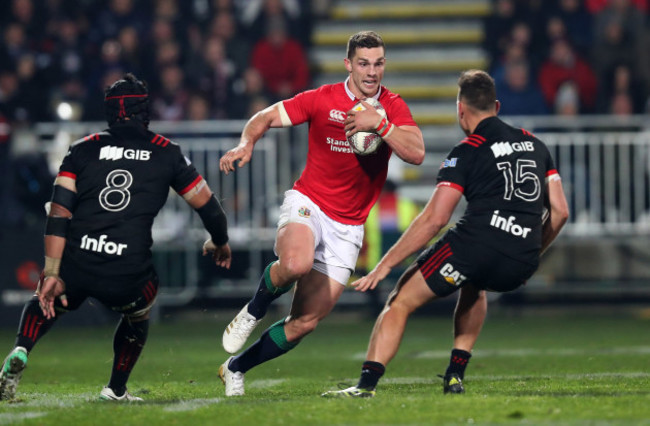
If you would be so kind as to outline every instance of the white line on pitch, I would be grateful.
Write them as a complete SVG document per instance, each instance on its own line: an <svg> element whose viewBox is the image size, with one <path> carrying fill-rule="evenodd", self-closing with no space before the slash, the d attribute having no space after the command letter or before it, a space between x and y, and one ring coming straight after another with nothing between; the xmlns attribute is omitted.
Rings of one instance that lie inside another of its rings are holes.
<svg viewBox="0 0 650 426"><path fill-rule="evenodd" d="M0 413L0 425L11 424L28 419L31 419L41 417L49 414L45 412L29 412L11 413Z"/></svg>
<svg viewBox="0 0 650 426"><path fill-rule="evenodd" d="M286 381L288 379L261 379L263 380L258 380L252 381L248 384L247 385L248 388L267 388L276 386Z"/></svg>
<svg viewBox="0 0 650 426"><path fill-rule="evenodd" d="M221 402L221 398L211 398L209 399L196 399L186 400L171 404L165 407L163 410L169 412L176 412L191 411L210 405L216 404Z"/></svg>
<svg viewBox="0 0 650 426"><path fill-rule="evenodd" d="M536 356L540 355L549 356L606 355L617 355L626 354L645 355L650 354L650 346L637 346L633 347L592 348L564 348L548 349L528 348L506 349L477 349L472 352L474 356L481 357L529 356ZM447 350L434 350L417 352L408 357L419 359L442 359L449 358L451 349ZM359 352L352 355L352 359L359 360L365 360L366 352Z"/></svg>

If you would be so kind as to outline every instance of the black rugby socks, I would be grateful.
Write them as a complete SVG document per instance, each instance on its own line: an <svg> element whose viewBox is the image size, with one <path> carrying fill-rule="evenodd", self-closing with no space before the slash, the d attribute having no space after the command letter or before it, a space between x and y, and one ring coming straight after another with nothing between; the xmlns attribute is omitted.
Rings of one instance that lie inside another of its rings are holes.
<svg viewBox="0 0 650 426"><path fill-rule="evenodd" d="M262 334L258 340L241 354L233 358L228 367L231 371L244 373L252 368L265 362L278 357L286 353L295 347L300 341L288 342L284 330L284 326L285 318L274 324Z"/></svg>
<svg viewBox="0 0 650 426"><path fill-rule="evenodd" d="M445 373L445 377L451 374L457 374L462 380L464 377L464 373L467 365L471 357L471 353L463 350L457 349L453 349L451 353L450 362L448 367Z"/></svg>
<svg viewBox="0 0 650 426"><path fill-rule="evenodd" d="M369 390L374 390L376 387L379 380L385 372L385 366L378 362L369 361L365 361L363 364L360 379L357 385L357 389L358 388Z"/></svg>
<svg viewBox="0 0 650 426"><path fill-rule="evenodd" d="M126 390L126 384L130 374L138 359L147 339L149 324L149 320L132 322L123 316L115 332L113 345L114 353L114 359L111 377L108 385L114 392L118 396L122 396Z"/></svg>
<svg viewBox="0 0 650 426"><path fill-rule="evenodd" d="M47 333L61 313L57 313L56 317L50 319L46 319L39 306L38 298L34 297L25 304L19 324L15 346L19 346L24 347L29 353L40 338Z"/></svg>

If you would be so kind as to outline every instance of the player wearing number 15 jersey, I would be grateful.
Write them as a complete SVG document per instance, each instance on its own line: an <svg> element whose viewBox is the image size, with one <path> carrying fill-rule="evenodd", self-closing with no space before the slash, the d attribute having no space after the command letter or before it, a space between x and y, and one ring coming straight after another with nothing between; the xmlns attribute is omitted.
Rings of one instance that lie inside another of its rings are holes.
<svg viewBox="0 0 650 426"><path fill-rule="evenodd" d="M110 381L100 394L101 399L124 401L142 400L127 392L126 383L146 341L149 313L158 292L158 278L152 264L151 253L153 219L166 202L170 186L197 211L211 237L204 245L204 255L211 251L216 265L229 268L231 260L225 214L207 184L181 152L180 147L162 136L148 130L149 104L147 87L131 74L127 74L106 90L105 103L109 128L72 144L56 178L45 229L45 265L36 295L25 306L21 319L14 349L7 357L0 373L0 401L13 398L28 355L38 340L46 333L61 314L78 308L86 298L92 297L123 316L114 335L114 361Z"/></svg>
<svg viewBox="0 0 650 426"><path fill-rule="evenodd" d="M468 204L464 215L439 241L424 251L399 279L374 327L359 383L355 386L344 390L327 392L324 397L374 396L376 386L388 363L397 352L409 314L425 303L461 290L454 316L454 346L443 382L443 393L463 393L464 372L484 321L487 310L485 291L509 292L522 285L537 269L540 256L557 236L568 217L568 208L558 173L547 148L541 141L525 130L511 127L496 117L499 108L493 79L483 71L471 70L463 73L459 80L457 116L461 127L467 137L450 152L440 167L437 186L428 204L370 274L351 284L361 291L374 288L399 263L429 242L448 222L460 198L464 195Z"/></svg>

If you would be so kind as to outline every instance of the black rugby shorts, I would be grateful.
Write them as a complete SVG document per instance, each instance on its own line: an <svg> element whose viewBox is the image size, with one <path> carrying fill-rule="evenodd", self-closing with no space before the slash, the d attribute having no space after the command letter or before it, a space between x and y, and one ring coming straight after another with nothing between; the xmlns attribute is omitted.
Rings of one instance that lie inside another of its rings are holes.
<svg viewBox="0 0 650 426"><path fill-rule="evenodd" d="M75 310L89 297L94 298L113 311L124 314L129 314L140 311L152 303L157 294L159 284L159 280L155 270L151 268L143 273L136 275L103 277L99 274L86 272L76 267L70 262L66 262L64 257L61 267L60 275L66 286L66 295L68 302L67 310ZM60 307L59 301L56 307Z"/></svg>
<svg viewBox="0 0 650 426"><path fill-rule="evenodd" d="M509 292L519 287L532 276L538 266L512 259L489 247L475 244L469 244L454 240L447 234L438 241L419 255L416 262L427 284L438 297L448 296L469 283L479 289L498 292Z"/></svg>

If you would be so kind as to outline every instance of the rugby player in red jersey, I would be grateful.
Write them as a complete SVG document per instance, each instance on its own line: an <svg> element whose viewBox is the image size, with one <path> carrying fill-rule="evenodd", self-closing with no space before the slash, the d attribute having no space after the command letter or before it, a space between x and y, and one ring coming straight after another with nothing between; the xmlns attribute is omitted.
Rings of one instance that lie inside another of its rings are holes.
<svg viewBox="0 0 650 426"><path fill-rule="evenodd" d="M266 267L253 298L227 327L223 335L223 346L228 353L236 353L241 349L272 301L296 285L290 313L266 330L258 340L238 356L229 358L219 369L228 396L244 395L244 373L256 366L290 351L327 316L341 295L354 268L363 238L363 225L386 180L389 159L393 153L405 162L418 165L424 160L424 143L422 134L404 101L381 84L386 63L384 43L379 34L365 30L350 37L344 62L349 75L346 81L303 92L290 99L279 102L253 116L244 128L239 145L226 153L220 160L220 169L227 174L250 162L255 144L269 128L293 126L309 122L307 165L291 190L287 191L281 209L275 246L278 259ZM359 131L379 133L384 140L376 152L365 156L356 155L347 144L347 137ZM388 121L382 119L378 112L367 104L364 111L350 111L354 105L365 98L376 98L385 109Z"/></svg>

